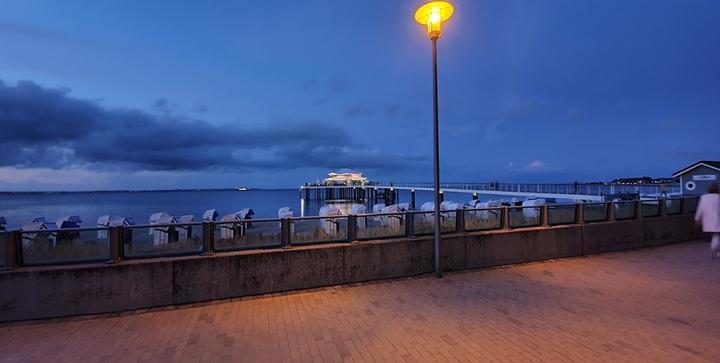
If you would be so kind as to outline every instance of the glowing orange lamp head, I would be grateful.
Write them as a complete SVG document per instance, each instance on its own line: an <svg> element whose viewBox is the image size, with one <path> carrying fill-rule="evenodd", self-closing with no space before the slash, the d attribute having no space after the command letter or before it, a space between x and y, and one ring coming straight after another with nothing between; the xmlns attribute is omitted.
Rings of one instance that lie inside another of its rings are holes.
<svg viewBox="0 0 720 363"><path fill-rule="evenodd" d="M450 18L454 12L454 8L449 2L443 1L433 1L423 5L415 11L415 20L419 23L427 26L427 34L430 39L436 39L440 37L442 30L442 23Z"/></svg>

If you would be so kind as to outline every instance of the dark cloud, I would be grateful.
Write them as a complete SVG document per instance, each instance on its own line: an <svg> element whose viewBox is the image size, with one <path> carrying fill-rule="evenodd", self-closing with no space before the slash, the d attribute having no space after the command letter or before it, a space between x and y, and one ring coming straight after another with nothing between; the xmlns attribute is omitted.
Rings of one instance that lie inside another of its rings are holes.
<svg viewBox="0 0 720 363"><path fill-rule="evenodd" d="M315 88L317 86L318 82L318 80L316 79L312 79L304 81L300 84L300 88L305 91L308 91Z"/></svg>
<svg viewBox="0 0 720 363"><path fill-rule="evenodd" d="M79 166L97 169L164 170L192 170L289 169L307 167L374 169L378 170L414 167L427 162L424 158L402 155L388 155L358 143L343 129L330 124L318 122L288 122L260 127L244 127L233 125L217 125L201 120L161 113L160 116L133 109L106 109L93 102L70 97L68 90L46 89L32 82L25 81L13 86L0 85L0 166L62 168ZM155 103L162 107L168 101L161 99Z"/></svg>
<svg viewBox="0 0 720 363"><path fill-rule="evenodd" d="M386 105L385 110L386 115L391 116L397 116L399 113L401 109L401 106L398 104L388 104L390 105Z"/></svg>
<svg viewBox="0 0 720 363"><path fill-rule="evenodd" d="M372 116L372 113L367 106L360 104L354 104L356 105L351 105L346 108L344 112L344 116L347 118L362 117Z"/></svg>
<svg viewBox="0 0 720 363"><path fill-rule="evenodd" d="M159 98L154 101L153 106L156 109L164 109L168 107L168 100L164 98Z"/></svg>
<svg viewBox="0 0 720 363"><path fill-rule="evenodd" d="M328 81L327 85L330 91L337 93L343 93L351 89L353 85L353 81L346 79L333 79Z"/></svg>

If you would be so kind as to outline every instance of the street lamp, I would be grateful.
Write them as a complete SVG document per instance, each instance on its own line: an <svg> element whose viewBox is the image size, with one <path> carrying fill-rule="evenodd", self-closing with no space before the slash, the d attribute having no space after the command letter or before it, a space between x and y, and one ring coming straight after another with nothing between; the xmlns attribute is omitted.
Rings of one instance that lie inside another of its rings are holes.
<svg viewBox="0 0 720 363"><path fill-rule="evenodd" d="M440 36L442 32L442 23L447 20L453 15L454 11L452 4L444 1L433 1L423 5L415 11L415 20L422 25L427 27L427 34L432 43L433 73L433 100L434 122L434 232L435 273L438 278L442 277L442 273L440 265L440 236L441 232L440 219L440 186L438 120L438 96L437 73L437 40Z"/></svg>

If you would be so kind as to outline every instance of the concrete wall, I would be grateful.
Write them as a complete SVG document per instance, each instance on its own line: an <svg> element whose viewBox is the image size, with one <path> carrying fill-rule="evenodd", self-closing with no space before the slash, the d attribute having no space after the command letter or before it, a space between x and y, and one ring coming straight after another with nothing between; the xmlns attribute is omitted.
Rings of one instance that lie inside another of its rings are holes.
<svg viewBox="0 0 720 363"><path fill-rule="evenodd" d="M50 267L25 267L0 273L0 321L10 321L119 311L252 295L430 273L434 265L432 236L428 237L300 247L285 249L233 252L213 255L127 261L115 264L96 264ZM625 221L499 231L478 232L442 236L442 266L445 271L478 268L574 256L692 240L698 237L690 214Z"/></svg>

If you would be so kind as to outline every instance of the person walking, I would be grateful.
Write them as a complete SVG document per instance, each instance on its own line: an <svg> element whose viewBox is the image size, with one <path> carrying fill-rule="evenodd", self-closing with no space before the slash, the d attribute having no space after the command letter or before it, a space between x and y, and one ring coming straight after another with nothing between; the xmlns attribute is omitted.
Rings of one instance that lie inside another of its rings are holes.
<svg viewBox="0 0 720 363"><path fill-rule="evenodd" d="M708 193L701 196L695 215L695 220L696 224L701 225L704 232L711 233L711 249L710 258L715 259L720 248L720 189L717 184L713 183L708 189Z"/></svg>

